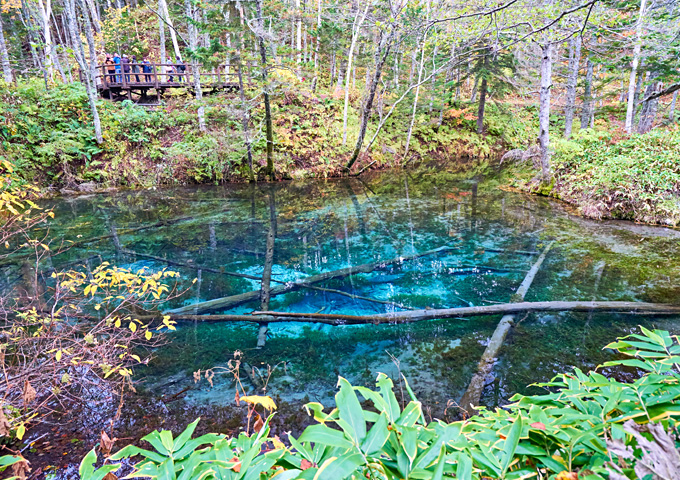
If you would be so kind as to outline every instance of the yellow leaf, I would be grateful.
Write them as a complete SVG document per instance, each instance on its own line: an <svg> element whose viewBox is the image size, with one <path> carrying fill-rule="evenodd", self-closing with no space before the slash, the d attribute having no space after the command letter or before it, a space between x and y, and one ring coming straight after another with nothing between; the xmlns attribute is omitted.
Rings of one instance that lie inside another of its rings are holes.
<svg viewBox="0 0 680 480"><path fill-rule="evenodd" d="M145 335L146 340L150 340L152 337L152 333L151 331L147 331L146 330Z"/></svg>
<svg viewBox="0 0 680 480"><path fill-rule="evenodd" d="M286 447L284 443L280 441L279 437L278 436L274 436L274 437L272 440L275 449L285 449Z"/></svg>
<svg viewBox="0 0 680 480"><path fill-rule="evenodd" d="M55 356L57 361L60 361L62 357L62 351L60 350L58 350Z"/></svg>
<svg viewBox="0 0 680 480"><path fill-rule="evenodd" d="M121 324L121 320L119 319L117 319L114 324L116 328L120 328Z"/></svg>
<svg viewBox="0 0 680 480"><path fill-rule="evenodd" d="M136 332L137 328L137 326L134 322L130 322L129 327L129 328L133 333Z"/></svg>
<svg viewBox="0 0 680 480"><path fill-rule="evenodd" d="M16 437L21 441L26 431L25 425L22 422L17 428L16 433Z"/></svg>
<svg viewBox="0 0 680 480"><path fill-rule="evenodd" d="M100 306L102 305L98 304L94 306L95 310L98 310L102 307Z"/></svg>
<svg viewBox="0 0 680 480"><path fill-rule="evenodd" d="M267 396L259 396L255 395L253 396L245 396L240 399L245 402L255 405L259 405L263 406L267 410L275 410L277 409L276 405L274 401L271 397Z"/></svg>

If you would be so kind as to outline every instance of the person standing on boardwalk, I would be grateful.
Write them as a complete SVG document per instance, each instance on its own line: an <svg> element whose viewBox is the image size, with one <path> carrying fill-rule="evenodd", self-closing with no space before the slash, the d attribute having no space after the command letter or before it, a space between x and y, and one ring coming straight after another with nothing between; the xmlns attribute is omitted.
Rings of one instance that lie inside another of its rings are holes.
<svg viewBox="0 0 680 480"><path fill-rule="evenodd" d="M132 73L139 73L139 68L136 57L137 56L133 55L132 54L130 64L131 62L131 69ZM134 78L136 83L140 83L139 75L135 75Z"/></svg>
<svg viewBox="0 0 680 480"><path fill-rule="evenodd" d="M148 59L148 57L144 57L143 61L143 65L142 67L143 71L146 75L144 77L146 83L151 83L152 81L152 76L148 74L153 73L153 68Z"/></svg>
<svg viewBox="0 0 680 480"><path fill-rule="evenodd" d="M129 57L125 54L123 54L121 62L123 67L123 71L126 75L125 74L125 79L126 83L130 83L130 61Z"/></svg>
<svg viewBox="0 0 680 480"><path fill-rule="evenodd" d="M115 79L116 83L121 83L122 81L121 74L120 76L121 70L121 58L118 53L114 53L113 60L114 65L115 65L114 69L116 73Z"/></svg>
<svg viewBox="0 0 680 480"><path fill-rule="evenodd" d="M109 84L115 82L115 66L112 58L110 54L106 54L105 65L105 72L104 83L108 85Z"/></svg>
<svg viewBox="0 0 680 480"><path fill-rule="evenodd" d="M186 81L186 74L185 76L186 68L186 64L184 60L180 60L177 65L178 79L179 82L183 82Z"/></svg>
<svg viewBox="0 0 680 480"><path fill-rule="evenodd" d="M173 66L173 61L171 57L169 60L168 58L168 63L165 67L165 70L168 75L168 81L169 83L173 83L174 79L173 73L175 72L175 68Z"/></svg>

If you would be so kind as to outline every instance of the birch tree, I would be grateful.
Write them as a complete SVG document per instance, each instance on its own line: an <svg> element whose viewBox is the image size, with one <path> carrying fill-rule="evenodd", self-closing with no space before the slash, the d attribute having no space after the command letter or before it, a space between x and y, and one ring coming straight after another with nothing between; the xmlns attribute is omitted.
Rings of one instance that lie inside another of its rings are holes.
<svg viewBox="0 0 680 480"><path fill-rule="evenodd" d="M550 160L550 141L549 132L550 110L550 104L552 81L552 53L553 47L552 43L541 44L541 77L539 107L539 133L540 161L543 181L548 182L551 175Z"/></svg>
<svg viewBox="0 0 680 480"><path fill-rule="evenodd" d="M348 57L347 70L348 74L345 77L344 107L343 112L343 136L342 145L345 146L347 139L347 123L349 99L349 89L350 77L349 73L352 69L352 65L356 43L360 32L361 27L366 17L367 12L370 5L370 0L366 0L366 5L363 12L358 11L353 23L352 36Z"/></svg>
<svg viewBox="0 0 680 480"><path fill-rule="evenodd" d="M199 19L197 9L191 0L185 0L185 14L187 18L188 26L189 47L192 53L191 65L195 95L197 106L197 113L199 129L202 133L207 131L205 122L204 107L202 104L202 92L200 76L200 67L196 55L196 51L198 47L198 33L196 25Z"/></svg>
<svg viewBox="0 0 680 480"><path fill-rule="evenodd" d="M572 128L575 109L576 92L581 52L581 46L582 40L580 35L576 35L569 40L569 58L566 94L565 113L565 129L564 134L565 138L569 138L572 132Z"/></svg>
<svg viewBox="0 0 680 480"><path fill-rule="evenodd" d="M169 30L173 46L176 61L180 62L182 59L181 51L180 50L176 32L171 17L170 18L167 2L166 0L159 0L159 13L163 22L167 25Z"/></svg>
<svg viewBox="0 0 680 480"><path fill-rule="evenodd" d="M266 144L266 155L267 161L265 174L270 181L275 180L275 170L273 158L273 130L268 80L267 60L265 40L265 30L262 4L264 0L256 0L256 11L257 15L255 32L258 39L259 50L261 62L261 76L263 84L263 99L265 110Z"/></svg>
<svg viewBox="0 0 680 480"><path fill-rule="evenodd" d="M97 93L91 65L88 65L82 43L80 39L77 17L76 4L76 0L64 0L65 10L70 38L71 42L74 47L74 55L83 75L90 108L93 120L96 142L99 144L103 143L103 139L100 119L97 107ZM88 15L87 9L81 12L84 18Z"/></svg>
<svg viewBox="0 0 680 480"><path fill-rule="evenodd" d="M641 0L639 10L635 31L635 40L628 89L628 100L625 124L625 128L628 133L632 133L633 122L635 114L635 89L637 72L641 54L642 44L642 36L643 22L646 6L646 0Z"/></svg>
<svg viewBox="0 0 680 480"><path fill-rule="evenodd" d="M6 83L11 83L13 79L13 75L6 43L5 38L2 16L0 14L0 61L2 64L3 78Z"/></svg>

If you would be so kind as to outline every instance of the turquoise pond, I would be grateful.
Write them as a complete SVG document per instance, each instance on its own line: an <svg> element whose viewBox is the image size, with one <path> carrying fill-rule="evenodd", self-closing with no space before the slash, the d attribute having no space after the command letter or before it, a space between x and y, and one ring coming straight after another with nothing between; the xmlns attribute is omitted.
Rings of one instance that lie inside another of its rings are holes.
<svg viewBox="0 0 680 480"><path fill-rule="evenodd" d="M582 219L558 202L499 189L494 179L466 179L432 171L380 173L360 180L312 181L266 185L207 186L123 192L54 199L56 218L51 227L53 237L74 240L108 235L115 225L123 249L173 260L185 266L166 265L163 261L118 253L111 238L78 246L51 260L57 270L85 258L92 266L103 260L122 266L155 270L166 267L179 272L187 294L165 306L169 309L259 289L259 281L220 274L222 270L258 276L263 272L271 208L275 212L276 226L272 279L285 282L350 266L411 255L448 245L460 247L453 251L423 257L366 273L316 284L321 287L389 302L377 303L322 290L302 289L271 298L270 310L368 315L401 310L396 304L417 309L486 305L508 302L537 256L526 253L540 251L548 241L556 240L525 300L615 300L676 302L680 293L680 232L667 228ZM271 324L265 348L256 349L257 324L181 322L146 367L138 368L135 375L139 394L161 399L161 394L186 408L207 409L234 405L234 377L222 370L239 350L251 373L240 375L245 389L260 393L266 383L266 393L295 408L310 400L332 405L338 374L358 385L371 385L379 371L398 379L402 372L429 413L440 416L460 398L500 317L495 316L423 321L411 324L346 326L289 323ZM516 392L532 392L530 384L571 368L591 369L612 355L602 347L642 325L680 332L680 318L566 312L520 315L502 350L481 399L484 405L504 404ZM247 313L261 308L257 302L210 313ZM214 369L213 386L203 379L195 384L193 372ZM12 268L4 268L3 286L13 282ZM634 374L619 370L616 375Z"/></svg>

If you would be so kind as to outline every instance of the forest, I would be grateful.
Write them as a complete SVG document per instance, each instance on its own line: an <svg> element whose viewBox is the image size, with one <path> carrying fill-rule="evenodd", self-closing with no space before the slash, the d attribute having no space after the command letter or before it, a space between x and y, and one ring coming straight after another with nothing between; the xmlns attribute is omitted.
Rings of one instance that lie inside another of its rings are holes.
<svg viewBox="0 0 680 480"><path fill-rule="evenodd" d="M1 0L0 15L0 477L15 479L381 479L680 480L680 150L679 105L680 4L674 0L469 1L399 0Z"/></svg>

